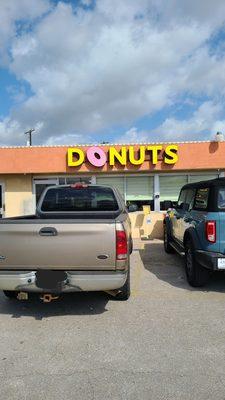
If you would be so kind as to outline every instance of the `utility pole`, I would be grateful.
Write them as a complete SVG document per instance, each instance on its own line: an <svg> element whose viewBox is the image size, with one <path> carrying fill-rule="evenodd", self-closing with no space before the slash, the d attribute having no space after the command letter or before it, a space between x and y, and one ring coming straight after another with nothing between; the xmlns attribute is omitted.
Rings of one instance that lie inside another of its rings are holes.
<svg viewBox="0 0 225 400"><path fill-rule="evenodd" d="M35 130L36 129L31 129L29 130L23 134L29 135L28 138L27 142L27 146L32 146L32 134Z"/></svg>

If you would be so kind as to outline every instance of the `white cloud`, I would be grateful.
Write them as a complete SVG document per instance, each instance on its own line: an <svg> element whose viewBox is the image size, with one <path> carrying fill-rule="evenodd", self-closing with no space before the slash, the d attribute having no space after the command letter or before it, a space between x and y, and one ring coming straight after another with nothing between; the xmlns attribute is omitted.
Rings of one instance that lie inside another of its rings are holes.
<svg viewBox="0 0 225 400"><path fill-rule="evenodd" d="M130 143L140 143L149 142L150 140L150 136L147 132L143 131L139 131L136 127L132 127L121 136L120 137L118 141L120 143L125 143L123 144Z"/></svg>
<svg viewBox="0 0 225 400"><path fill-rule="evenodd" d="M0 11L0 22L1 20L0 29L0 64L6 65L9 60L8 55L7 47L12 39L16 36L17 31L16 22L21 21L25 22L26 20L30 22L36 18L44 14L49 8L49 1L47 0L1 0Z"/></svg>
<svg viewBox="0 0 225 400"><path fill-rule="evenodd" d="M9 66L19 79L25 80L29 83L34 94L19 107L12 110L11 117L1 122L8 134L8 141L17 142L21 139L11 127L20 126L20 130L40 124L38 139L41 143L59 141L65 142L68 134L68 139L89 138L95 133L116 125L125 124L131 126L137 119L155 112L175 103L180 96L187 92L196 95L208 95L216 98L225 89L225 57L212 55L209 50L207 41L225 21L225 2L218 0L213 3L208 0L204 2L173 0L169 7L165 0L126 0L122 1L97 0L96 9L87 12L78 7L75 14L71 5L61 2L37 23L34 29L14 38L14 21L20 14L17 10L10 18L10 32L7 37L13 38L11 46L12 61ZM175 128L180 130L180 136L207 130L207 123L201 122L201 108L193 119L199 123L191 126L192 119L183 122L170 118L162 125L166 138ZM43 0L22 0L26 11L27 18L31 19L43 13L48 3ZM140 133L133 127L124 137L145 137L145 132ZM30 3L36 4L36 9L31 12ZM5 135L2 140L7 140Z"/></svg>
<svg viewBox="0 0 225 400"><path fill-rule="evenodd" d="M204 103L194 112L190 118L186 119L179 120L174 118L168 118L153 132L161 137L164 137L166 141L170 139L175 140L183 140L185 137L187 141L192 139L203 140L206 138L214 137L217 131L220 130L224 131L225 126L224 121L217 120L220 116L222 111L222 107L220 104L216 104L210 101ZM198 133L198 137L196 133Z"/></svg>
<svg viewBox="0 0 225 400"><path fill-rule="evenodd" d="M58 137L52 136L48 137L45 143L47 145L64 145L89 144L92 142L91 138L85 136L81 134L63 134L65 135L56 136Z"/></svg>

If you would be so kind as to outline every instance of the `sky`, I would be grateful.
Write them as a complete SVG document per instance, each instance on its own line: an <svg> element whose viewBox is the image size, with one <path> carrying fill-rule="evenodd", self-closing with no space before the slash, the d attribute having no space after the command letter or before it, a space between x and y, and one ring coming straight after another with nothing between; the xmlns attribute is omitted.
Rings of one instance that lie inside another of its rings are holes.
<svg viewBox="0 0 225 400"><path fill-rule="evenodd" d="M31 128L35 129L33 145L67 145L104 142L119 143L207 140L213 139L217 131L225 132L225 4L224 0L122 0L0 0L0 145L26 145L24 132Z"/></svg>

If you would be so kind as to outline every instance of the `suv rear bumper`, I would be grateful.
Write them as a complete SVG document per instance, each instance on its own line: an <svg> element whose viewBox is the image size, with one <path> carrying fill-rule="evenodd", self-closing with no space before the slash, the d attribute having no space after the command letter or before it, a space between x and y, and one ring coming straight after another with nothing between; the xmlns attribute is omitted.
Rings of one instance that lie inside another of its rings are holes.
<svg viewBox="0 0 225 400"><path fill-rule="evenodd" d="M67 275L67 279L63 285L61 292L88 291L100 291L113 290L121 288L125 284L127 277L127 271L85 271L66 271ZM53 290L45 289L41 289L36 286L36 271L0 271L0 290L7 290L31 292L42 292L49 293Z"/></svg>
<svg viewBox="0 0 225 400"><path fill-rule="evenodd" d="M217 253L209 252L201 250L195 250L195 255L196 261L204 267L211 270L216 271L223 270L222 268L218 268L218 259L222 259L221 258L225 259L225 255L221 253Z"/></svg>

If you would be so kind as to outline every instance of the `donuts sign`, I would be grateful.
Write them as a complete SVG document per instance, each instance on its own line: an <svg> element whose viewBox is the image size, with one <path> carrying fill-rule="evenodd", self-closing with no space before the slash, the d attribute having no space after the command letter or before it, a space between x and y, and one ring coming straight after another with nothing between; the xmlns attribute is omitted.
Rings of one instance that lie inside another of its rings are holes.
<svg viewBox="0 0 225 400"><path fill-rule="evenodd" d="M138 149L133 146L123 146L119 149L114 147L110 147L106 150L100 147L96 146L89 147L86 151L80 148L69 148L67 155L67 162L69 167L76 167L80 166L86 162L88 162L93 166L101 169L104 165L109 164L110 166L114 166L118 164L125 166L129 163L136 166L141 165L147 160L150 160L151 164L156 165L159 161L163 161L166 164L172 165L177 163L178 159L178 145L167 145L164 149L162 145L141 145Z"/></svg>

